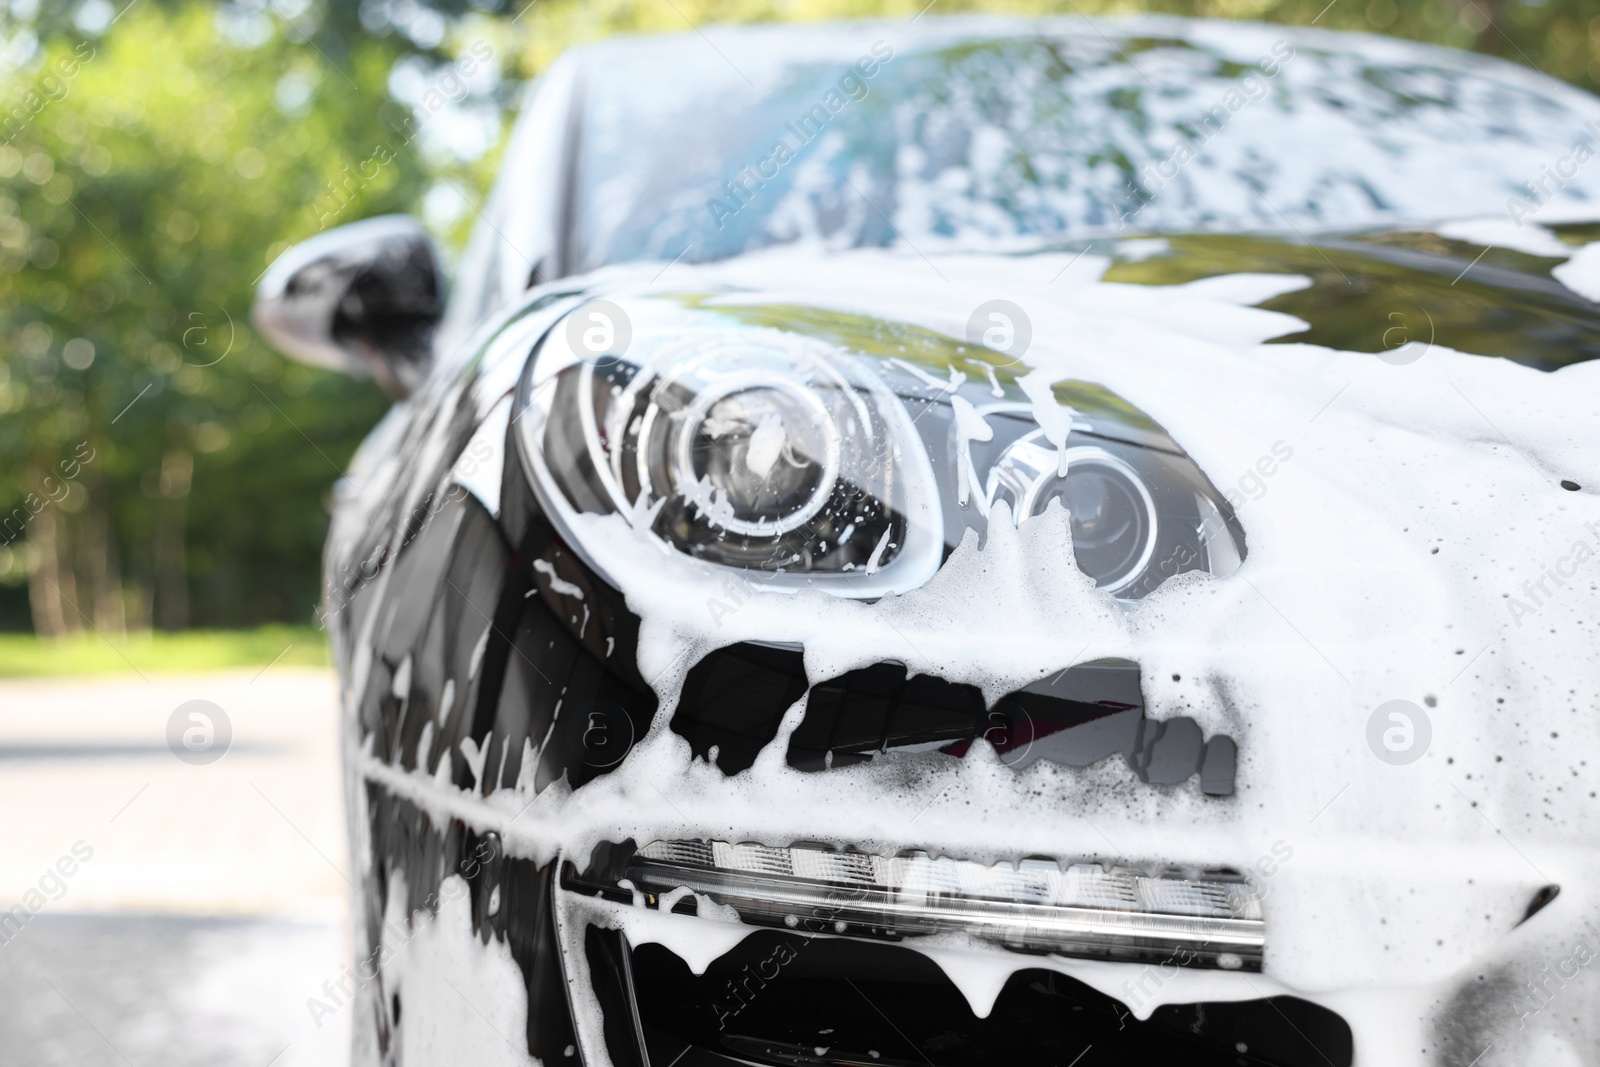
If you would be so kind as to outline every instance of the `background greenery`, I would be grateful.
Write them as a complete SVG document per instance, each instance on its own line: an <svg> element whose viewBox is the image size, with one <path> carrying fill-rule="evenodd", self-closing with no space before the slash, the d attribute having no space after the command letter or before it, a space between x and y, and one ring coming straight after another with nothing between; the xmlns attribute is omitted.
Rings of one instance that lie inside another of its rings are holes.
<svg viewBox="0 0 1600 1067"><path fill-rule="evenodd" d="M114 644L87 630L48 639L25 633L0 633L0 678L31 676L77 676L98 674L187 672L245 667L329 666L330 658L325 634L315 627L270 624L245 630L188 630L180 632L150 631L118 639Z"/></svg>
<svg viewBox="0 0 1600 1067"><path fill-rule="evenodd" d="M158 661L264 662L304 631L122 643L125 633L311 620L330 485L386 402L372 385L290 364L267 350L246 322L251 291L266 263L289 243L339 223L390 211L420 212L449 247L458 245L490 180L517 88L567 46L618 32L680 32L704 22L918 15L927 0L244 0L0 0L0 423L0 628L61 638L56 653L34 640L0 641L0 674L67 664L121 666L105 635ZM934 0L929 16L971 10L1076 13L1155 11L1381 32L1497 54L1594 90L1600 83L1600 9L1590 0L1025 0L1014 4ZM489 47L489 67L460 83L449 71ZM423 132L412 140L397 132L408 117ZM433 115L428 90L453 100ZM362 168L383 145L393 161Z"/></svg>

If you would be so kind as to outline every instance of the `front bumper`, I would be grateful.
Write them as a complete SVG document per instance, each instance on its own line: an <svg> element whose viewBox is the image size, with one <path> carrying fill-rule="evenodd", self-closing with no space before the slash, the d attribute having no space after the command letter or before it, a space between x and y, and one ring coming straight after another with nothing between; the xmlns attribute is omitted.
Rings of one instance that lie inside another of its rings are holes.
<svg viewBox="0 0 1600 1067"><path fill-rule="evenodd" d="M684 1067L736 1064L972 1067L1005 1062L1019 1067L1174 1062L1195 1065L1349 1066L1353 1055L1350 1029L1335 1013L1293 997L1161 1006L1142 1020L1125 1004L1041 960L1038 967L999 947L919 949L916 941L873 940L797 929L746 927L731 939L722 921L683 914L664 914L601 895L569 865L554 895L553 913L573 1001L575 1032L591 1063L599 1046L616 1067L674 1064ZM1129 981L1153 994L1177 962L1171 956L1153 963L1124 965ZM991 1004L973 1003L976 988L1009 969Z"/></svg>

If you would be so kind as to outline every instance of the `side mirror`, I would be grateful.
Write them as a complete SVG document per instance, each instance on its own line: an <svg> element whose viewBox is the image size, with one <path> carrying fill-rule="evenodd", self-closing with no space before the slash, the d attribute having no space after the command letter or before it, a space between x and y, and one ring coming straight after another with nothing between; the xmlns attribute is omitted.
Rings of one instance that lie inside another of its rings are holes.
<svg viewBox="0 0 1600 1067"><path fill-rule="evenodd" d="M410 395L424 379L431 363L433 334L442 314L441 273L432 241L415 218L399 215L378 217L339 227L307 240L285 251L268 269L259 284L252 310L252 321L268 342L283 354L309 364L375 378L385 391L398 399Z"/></svg>

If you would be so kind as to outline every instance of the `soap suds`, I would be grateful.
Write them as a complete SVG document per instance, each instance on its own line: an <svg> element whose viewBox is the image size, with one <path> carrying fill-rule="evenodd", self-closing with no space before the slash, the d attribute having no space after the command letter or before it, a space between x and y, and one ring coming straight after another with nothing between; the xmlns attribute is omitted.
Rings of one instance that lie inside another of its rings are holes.
<svg viewBox="0 0 1600 1067"><path fill-rule="evenodd" d="M1567 262L1552 269L1552 275L1570 290L1593 302L1600 303L1600 243L1592 243L1576 251Z"/></svg>
<svg viewBox="0 0 1600 1067"><path fill-rule="evenodd" d="M1534 256L1566 259L1574 251L1573 247L1565 244L1546 228L1526 221L1520 225L1507 215L1487 218L1465 220L1436 227L1434 232L1443 237L1489 247L1506 248Z"/></svg>

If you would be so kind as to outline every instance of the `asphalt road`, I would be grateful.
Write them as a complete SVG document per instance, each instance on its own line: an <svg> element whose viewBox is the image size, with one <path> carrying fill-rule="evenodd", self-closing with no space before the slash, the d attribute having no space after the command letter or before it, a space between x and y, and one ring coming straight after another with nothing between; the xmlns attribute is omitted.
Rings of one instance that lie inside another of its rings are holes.
<svg viewBox="0 0 1600 1067"><path fill-rule="evenodd" d="M201 675L0 682L0 1005L0 1062L42 1067L168 1067L332 1067L346 1063L349 1020L343 1012L316 1027L305 1005L327 979L337 977L347 950L348 867L337 773L334 681L330 672L275 668Z"/></svg>

